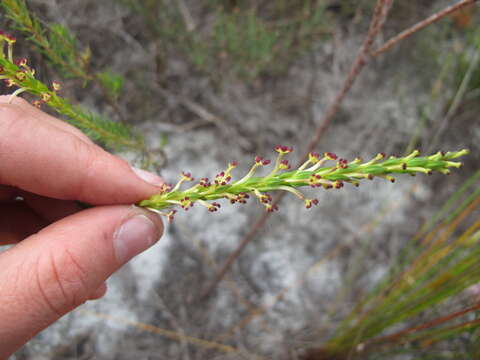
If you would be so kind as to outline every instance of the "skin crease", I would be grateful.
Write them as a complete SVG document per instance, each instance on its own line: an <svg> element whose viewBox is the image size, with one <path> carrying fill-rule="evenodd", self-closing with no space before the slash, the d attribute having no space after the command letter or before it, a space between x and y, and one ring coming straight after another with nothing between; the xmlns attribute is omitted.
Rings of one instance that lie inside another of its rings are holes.
<svg viewBox="0 0 480 360"><path fill-rule="evenodd" d="M70 311L87 301L101 298L107 291L105 280L129 260L153 244L162 235L163 227L161 220L153 214L129 205L157 193L161 178L153 174L141 178L125 161L106 152L91 142L83 133L67 124L38 110L23 100L16 98L9 104L7 96L0 96L0 245L15 245L0 253L0 342L0 359L6 359L31 338ZM81 210L76 201L85 202L96 206L87 210ZM130 241L118 242L127 237Z"/></svg>

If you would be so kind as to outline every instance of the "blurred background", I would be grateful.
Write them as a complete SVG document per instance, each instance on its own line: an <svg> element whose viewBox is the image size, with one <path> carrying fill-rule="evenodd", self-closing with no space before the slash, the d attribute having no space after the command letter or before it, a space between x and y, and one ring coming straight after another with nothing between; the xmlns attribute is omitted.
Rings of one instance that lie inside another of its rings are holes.
<svg viewBox="0 0 480 360"><path fill-rule="evenodd" d="M417 148L424 154L470 148L462 169L446 176L399 177L396 183L378 180L338 191L316 191L320 206L309 210L292 196L284 196L278 211L260 226L255 225L265 210L257 204L224 206L215 215L199 207L178 214L159 244L140 256L110 279L108 295L99 301L87 303L34 339L12 359L202 359L473 359L480 351L477 308L452 318L449 333L426 325L430 322L480 302L479 274L475 270L475 257L467 268L466 258L478 250L480 131L480 9L477 4L447 17L408 38L386 52L370 59L316 147L318 152L331 151L346 159L374 157L378 152L403 155ZM27 56L42 81L61 80L63 95L93 111L136 127L156 154L154 168L169 182L176 182L180 171L189 171L197 178L213 176L235 159L240 164L234 173L241 177L251 165L255 156L272 157L277 144L293 146L292 164L299 160L346 78L367 33L375 2L369 0L31 0L26 4L48 30L56 32L73 42L78 62L69 67L53 63L27 40L18 40L17 55ZM374 45L374 49L394 35L456 1L396 1ZM394 338L393 345L369 347L369 340L421 325L427 324L411 338ZM426 251L428 260L405 284L394 279ZM217 284L218 272L247 235L251 239ZM428 236L447 252L431 257ZM2 13L2 29L15 29L14 22ZM138 154L125 152L118 155L135 162ZM439 260L454 261L450 273L441 273L447 266ZM449 246L468 237L467 248ZM379 304L367 306L376 295ZM397 297L389 298L398 285ZM416 294L404 299L402 293Z"/></svg>

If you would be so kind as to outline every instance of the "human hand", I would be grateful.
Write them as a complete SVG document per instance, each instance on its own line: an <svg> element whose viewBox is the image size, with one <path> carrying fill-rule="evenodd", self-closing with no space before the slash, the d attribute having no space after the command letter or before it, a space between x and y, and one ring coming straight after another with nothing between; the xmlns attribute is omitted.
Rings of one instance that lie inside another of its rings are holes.
<svg viewBox="0 0 480 360"><path fill-rule="evenodd" d="M0 245L16 244L0 254L0 359L5 359L36 334L85 301L102 297L106 291L105 280L126 262L155 243L163 232L162 222L156 215L128 205L157 193L162 180L154 174L132 169L126 162L104 151L89 140L83 133L67 124L42 112L18 98L10 105L6 96L0 96ZM98 206L81 212L75 200Z"/></svg>

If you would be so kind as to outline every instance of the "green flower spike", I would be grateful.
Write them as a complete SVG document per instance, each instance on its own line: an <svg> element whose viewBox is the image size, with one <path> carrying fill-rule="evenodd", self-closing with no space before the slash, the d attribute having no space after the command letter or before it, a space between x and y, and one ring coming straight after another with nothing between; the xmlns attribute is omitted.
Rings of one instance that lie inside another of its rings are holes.
<svg viewBox="0 0 480 360"><path fill-rule="evenodd" d="M180 180L175 186L164 185L159 193L146 200L140 201L138 205L165 216L171 221L176 212L172 207L179 206L188 211L196 202L206 207L211 213L217 211L220 207L219 203L210 201L221 199L226 199L231 203L245 204L252 194L256 197L269 213L278 210L276 205L272 203L272 197L268 192L281 190L290 192L303 201L307 209L318 204L318 199L309 199L296 188L308 186L315 188L320 187L327 189L341 189L346 182L358 187L363 179L373 180L376 176L395 183L394 174L408 174L414 176L418 173L430 175L435 171L448 175L450 172L449 168L460 168L463 164L453 160L469 153L467 149L455 152L439 152L431 156L419 157L418 149L404 157L390 156L388 159L384 153L380 153L368 162L364 162L359 158L349 161L339 158L335 154L328 152L321 157L318 153L310 153L308 160L297 169L289 171L291 166L283 157L294 150L290 147L278 146L275 149L278 155L271 172L266 177L254 177L256 170L270 164L270 160L266 160L258 156L254 160L254 164L245 176L238 180L232 182L232 172L237 166L236 162L230 163L226 170L216 175L212 184L208 178L203 178L196 184L185 190L180 190L182 183L194 181L190 173L182 172ZM335 162L330 166L323 166L329 162Z"/></svg>

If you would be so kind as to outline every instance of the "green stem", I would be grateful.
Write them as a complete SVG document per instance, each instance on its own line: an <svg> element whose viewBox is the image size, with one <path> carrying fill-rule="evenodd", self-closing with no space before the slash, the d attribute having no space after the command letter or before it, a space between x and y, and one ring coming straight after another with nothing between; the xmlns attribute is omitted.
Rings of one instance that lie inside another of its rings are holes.
<svg viewBox="0 0 480 360"><path fill-rule="evenodd" d="M402 174L414 175L419 173L431 174L435 171L445 174L449 173L449 168L458 168L463 164L452 160L468 154L468 149L455 152L439 153L428 156L418 157L419 151L414 151L408 156L397 158L392 156L382 162L378 162L385 158L385 154L380 154L370 161L363 164L358 158L349 163L340 158L333 167L320 167L314 166L306 170L297 169L290 171L271 173L265 177L258 177L252 176L259 165L259 160L255 163L247 175L237 182L220 186L215 184L196 185L184 191L180 190L180 185L173 188L166 186L162 192L138 203L139 206L151 209L161 210L181 202L186 199L193 204L197 201L208 201L226 198L233 203L237 202L244 203L247 193L254 193L265 206L267 210L271 212L271 197L266 193L272 191L288 191L294 194L302 200L308 200L297 188L308 186L330 188L342 188L345 181L358 187L359 180L377 177L384 178L393 182L395 180L391 175ZM306 201L307 207L311 207L311 203ZM334 161L332 158L325 161Z"/></svg>

